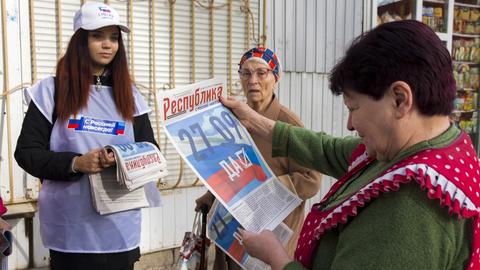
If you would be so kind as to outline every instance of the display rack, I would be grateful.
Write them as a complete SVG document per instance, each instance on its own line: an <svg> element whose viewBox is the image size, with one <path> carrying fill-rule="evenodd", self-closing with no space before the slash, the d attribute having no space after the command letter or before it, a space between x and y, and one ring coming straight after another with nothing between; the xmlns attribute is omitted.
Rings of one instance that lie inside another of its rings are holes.
<svg viewBox="0 0 480 270"><path fill-rule="evenodd" d="M390 21L409 19L414 19L423 22L431 27L445 44L450 51L452 47L453 21L453 17L454 3L450 0L379 0L372 2L372 8L377 11L371 13L376 18L372 18L373 26Z"/></svg>
<svg viewBox="0 0 480 270"><path fill-rule="evenodd" d="M479 106L479 90L480 92L479 77L480 49L480 5L475 4L477 1L454 1L454 13L452 40L452 55L457 91L457 97L455 101L455 111L452 117L458 126L469 133L473 140L478 152L479 148L479 126L480 124L478 116Z"/></svg>
<svg viewBox="0 0 480 270"><path fill-rule="evenodd" d="M478 115L480 106L479 94L480 88L479 84L480 70L480 0L395 0L373 0L372 5L372 21L373 27L379 24L391 21L407 19L413 19L424 22L434 30L450 52L452 57L457 90L457 96L454 103L455 109L451 117L454 123L470 135L478 152L480 152L480 123Z"/></svg>

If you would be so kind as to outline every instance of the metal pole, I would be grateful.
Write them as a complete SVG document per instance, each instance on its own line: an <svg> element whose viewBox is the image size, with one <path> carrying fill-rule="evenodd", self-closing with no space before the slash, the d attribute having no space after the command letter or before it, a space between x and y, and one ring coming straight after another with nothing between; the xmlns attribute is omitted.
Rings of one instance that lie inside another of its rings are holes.
<svg viewBox="0 0 480 270"><path fill-rule="evenodd" d="M9 197L9 202L12 203L14 199L13 169L12 166L12 146L11 139L12 133L11 129L10 108L10 96L11 95L7 94L9 87L9 78L8 55L8 40L6 12L6 0L2 0L1 4L2 12L2 41L3 49L2 47L3 61L3 85L4 89L3 90L6 106L7 137L7 141L8 145L7 149L8 153L7 160L8 158L8 164L9 186L10 190Z"/></svg>

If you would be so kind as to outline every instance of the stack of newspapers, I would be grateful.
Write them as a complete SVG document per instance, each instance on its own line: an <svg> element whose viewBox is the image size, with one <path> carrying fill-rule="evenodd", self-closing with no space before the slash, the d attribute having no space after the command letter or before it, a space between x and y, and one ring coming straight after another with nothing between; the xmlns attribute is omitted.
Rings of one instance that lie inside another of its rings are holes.
<svg viewBox="0 0 480 270"><path fill-rule="evenodd" d="M104 214L112 213L149 206L144 187L147 183L158 180L168 175L166 160L156 146L148 142L138 142L123 144L107 145L105 148L109 151L113 152L116 162L116 166L104 169L102 172L89 175L92 195L93 205L97 212Z"/></svg>

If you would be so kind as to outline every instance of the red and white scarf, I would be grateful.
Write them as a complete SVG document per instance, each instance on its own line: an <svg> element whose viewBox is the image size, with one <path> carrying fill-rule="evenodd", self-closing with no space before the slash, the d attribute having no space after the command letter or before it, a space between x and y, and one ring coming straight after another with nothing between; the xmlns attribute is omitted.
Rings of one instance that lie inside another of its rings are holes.
<svg viewBox="0 0 480 270"><path fill-rule="evenodd" d="M300 236L295 254L295 259L301 262L308 269L311 265L315 250L324 232L342 223L346 223L349 218L354 218L357 214L357 209L362 207L382 193L397 191L404 184L414 180L422 189L426 189L428 198L440 200L440 207L448 206L450 215L454 213L460 218L473 218L473 231L472 252L467 270L480 269L480 167L478 158L468 135L463 132L451 145L441 148L424 150L406 158L384 172L338 205L327 210L319 210L319 206L323 205L330 197L356 173L371 163L374 159L367 157L365 145L361 145L354 151L347 174L334 184L321 202L313 206L304 223Z"/></svg>

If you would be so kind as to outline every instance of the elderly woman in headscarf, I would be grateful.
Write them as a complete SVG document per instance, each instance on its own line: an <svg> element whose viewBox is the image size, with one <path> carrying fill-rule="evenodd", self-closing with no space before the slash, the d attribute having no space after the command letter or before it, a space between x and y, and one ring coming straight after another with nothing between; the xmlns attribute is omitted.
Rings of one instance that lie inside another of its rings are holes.
<svg viewBox="0 0 480 270"><path fill-rule="evenodd" d="M357 38L330 74L330 86L333 94L342 94L345 105L349 111L347 129L358 132L358 137L337 138L321 132L315 132L263 117L241 102L231 99L222 99L223 104L232 109L248 131L274 144L271 156L291 158L303 165L339 179L320 202L313 206L303 225L294 258L290 257L272 232L265 230L258 234L240 229L244 246L249 255L256 257L271 265L273 270L284 269L467 269L480 269L480 168L478 158L469 136L450 121L456 91L450 54L434 31L420 22L408 20L383 24Z"/></svg>
<svg viewBox="0 0 480 270"><path fill-rule="evenodd" d="M248 106L263 116L274 121L280 121L288 123L294 126L303 127L302 123L294 113L279 103L278 99L275 94L280 76L280 72L281 68L279 60L275 53L271 49L260 47L256 47L245 52L240 61L238 70L241 83L242 89L246 97ZM286 245L286 249L289 254L293 255L300 230L304 217L305 200L306 200L316 195L320 187L321 174L313 170L300 166L290 159L283 157L271 157L272 145L271 141L265 139L255 134L251 134L254 141L260 152L269 166L282 183L299 196L303 201L283 222L292 229L294 233L292 237ZM214 269L241 269L238 265L226 256L221 250L217 248ZM196 210L198 211L202 205L211 206L215 198L210 192L208 192L196 200L197 205Z"/></svg>

